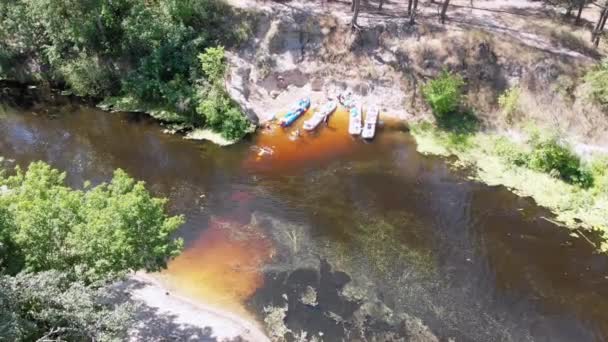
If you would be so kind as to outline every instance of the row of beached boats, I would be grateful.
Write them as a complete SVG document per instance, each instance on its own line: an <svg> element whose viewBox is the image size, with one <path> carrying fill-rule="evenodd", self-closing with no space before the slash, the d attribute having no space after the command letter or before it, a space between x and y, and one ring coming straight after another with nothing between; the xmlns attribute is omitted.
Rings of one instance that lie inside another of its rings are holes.
<svg viewBox="0 0 608 342"><path fill-rule="evenodd" d="M349 134L354 135L360 135L366 139L372 139L375 135L376 127L379 115L379 110L374 104L368 108L365 120L363 120L362 106L349 99L340 102L349 109ZM304 123L302 128L307 131L313 131L323 122L328 120L330 115L337 109L338 101L331 100L326 103L308 119ZM302 99L279 120L282 127L287 127L291 125L304 113L310 108L311 104L310 98L307 97Z"/></svg>

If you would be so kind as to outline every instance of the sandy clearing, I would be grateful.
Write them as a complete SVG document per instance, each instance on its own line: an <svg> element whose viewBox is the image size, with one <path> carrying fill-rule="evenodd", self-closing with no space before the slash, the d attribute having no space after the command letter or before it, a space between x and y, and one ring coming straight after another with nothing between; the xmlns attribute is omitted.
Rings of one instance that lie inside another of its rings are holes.
<svg viewBox="0 0 608 342"><path fill-rule="evenodd" d="M136 273L128 278L142 285L130 290L131 298L157 310L159 314L174 316L174 323L179 325L192 326L205 330L212 328L211 339L215 338L219 341L234 339L240 337L247 341L256 342L263 342L270 341L258 324L225 310L207 305L201 302L192 300L170 291L151 275L143 273ZM141 341L141 332L146 331L146 326L136 326L131 333L131 341Z"/></svg>

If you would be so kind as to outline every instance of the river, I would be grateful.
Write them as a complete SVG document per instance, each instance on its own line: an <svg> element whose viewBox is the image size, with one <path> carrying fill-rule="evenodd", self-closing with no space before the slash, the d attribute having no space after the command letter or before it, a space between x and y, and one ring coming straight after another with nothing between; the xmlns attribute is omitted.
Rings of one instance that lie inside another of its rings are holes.
<svg viewBox="0 0 608 342"><path fill-rule="evenodd" d="M122 168L136 178L144 180L151 191L170 200L169 211L184 214L187 221L178 234L185 239L185 250L158 278L185 295L263 322L269 308L285 307L287 328L297 333L302 329L327 341L358 340L363 335L381 340L395 340L399 337L424 340L435 334L440 340L475 341L608 341L608 257L595 253L589 243L550 223L551 214L527 198L519 198L503 187L490 187L467 179L467 171L453 171L444 159L417 154L413 138L404 129L385 127L371 144L347 136L345 112L337 113L318 134L291 141L289 132L268 129L234 146L223 148L207 143L184 140L180 136L163 134L161 125L141 114L110 114L76 104L66 103L59 106L38 106L26 110L3 106L0 112L0 154L20 166L39 159L67 172L69 184L80 187L86 179L96 183L107 181L115 168ZM260 147L273 152L260 155Z"/></svg>

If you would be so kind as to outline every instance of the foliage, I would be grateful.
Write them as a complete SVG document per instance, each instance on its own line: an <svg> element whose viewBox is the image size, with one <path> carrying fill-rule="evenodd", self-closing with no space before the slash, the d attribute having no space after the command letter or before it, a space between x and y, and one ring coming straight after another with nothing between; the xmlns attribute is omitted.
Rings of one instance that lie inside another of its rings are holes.
<svg viewBox="0 0 608 342"><path fill-rule="evenodd" d="M603 106L608 106L608 59L605 59L597 66L586 74L584 78L586 83L589 85L591 98L596 102Z"/></svg>
<svg viewBox="0 0 608 342"><path fill-rule="evenodd" d="M527 164L531 169L547 173L557 178L559 178L569 183L578 185L584 188L590 188L593 184L593 175L581 165L581 160L569 147L555 138L549 138L532 141L532 151L526 157Z"/></svg>
<svg viewBox="0 0 608 342"><path fill-rule="evenodd" d="M120 169L116 171L111 182L82 190L75 190L65 185L65 174L41 162L31 164L25 173L18 168L15 175L1 180L10 190L0 197L0 207L5 209L9 215L4 228L16 250L23 258L23 268L28 271L37 272L53 269L69 273L75 277L87 281L99 279L111 274L140 269L155 271L165 267L167 259L179 253L183 242L170 236L184 220L180 217L168 217L163 210L167 200L152 197L145 188L143 182L136 182Z"/></svg>
<svg viewBox="0 0 608 342"><path fill-rule="evenodd" d="M601 194L608 195L608 156L604 156L602 157L597 157L593 160L591 162L589 166L589 171L593 177L594 183L594 189L596 193Z"/></svg>
<svg viewBox="0 0 608 342"><path fill-rule="evenodd" d="M57 84L65 84L79 95L98 98L111 96L132 98L139 103L146 104L146 110L157 109L164 112L175 113L183 119L175 120L201 126L204 122L196 109L201 99L200 85L217 83L224 72L202 73L197 55L206 49L219 45L231 46L241 43L250 33L247 17L220 0L178 0L156 1L124 0L70 0L66 1L44 0L0 0L0 77L14 77L19 64L32 72L31 79L40 76L45 80ZM224 69L223 48L208 49L208 57L222 56L222 63L216 65ZM230 127L240 127L242 119L238 119ZM228 133L234 137L240 134Z"/></svg>
<svg viewBox="0 0 608 342"><path fill-rule="evenodd" d="M225 52L223 46L207 48L204 53L198 56L203 71L210 81L211 83L215 83L223 81L226 70L225 59Z"/></svg>
<svg viewBox="0 0 608 342"><path fill-rule="evenodd" d="M518 87L512 87L499 96L498 101L500 108L501 108L506 121L511 124L514 115L519 111L519 98L522 90Z"/></svg>
<svg viewBox="0 0 608 342"><path fill-rule="evenodd" d="M102 283L86 285L81 282L73 282L69 276L58 271L47 271L36 274L22 273L15 276L0 276L0 341L34 341L44 337L48 340L87 341L121 341L127 339L127 330L132 322L133 306L128 304L111 304L112 294L109 288Z"/></svg>
<svg viewBox="0 0 608 342"><path fill-rule="evenodd" d="M75 93L80 96L98 97L102 97L107 94L115 83L113 76L107 66L101 64L97 58L90 58L84 54L76 58L59 67L59 70L66 82Z"/></svg>
<svg viewBox="0 0 608 342"><path fill-rule="evenodd" d="M213 129L221 133L223 137L232 140L241 138L251 130L251 124L248 119L244 116L239 107L228 95L223 84L226 67L224 61L224 50L222 47L205 49L205 53L199 55L202 70L208 78L210 83L207 91L200 95L202 99L197 108L197 112L204 117L207 125Z"/></svg>
<svg viewBox="0 0 608 342"><path fill-rule="evenodd" d="M438 77L426 83L422 89L422 93L426 101L432 109L433 113L437 119L442 119L448 115L454 113L458 108L461 102L462 90L464 82L461 76L453 74L444 70Z"/></svg>

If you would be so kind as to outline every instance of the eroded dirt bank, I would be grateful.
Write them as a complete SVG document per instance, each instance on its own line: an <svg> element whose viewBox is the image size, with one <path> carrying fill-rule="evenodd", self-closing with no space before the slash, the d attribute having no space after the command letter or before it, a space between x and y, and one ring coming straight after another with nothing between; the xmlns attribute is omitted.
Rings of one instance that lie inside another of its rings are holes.
<svg viewBox="0 0 608 342"><path fill-rule="evenodd" d="M481 118L486 129L504 130L531 122L567 135L573 142L608 147L608 121L602 111L586 100L581 78L585 71L601 58L603 49L595 50L588 45L586 28L573 26L561 20L558 14L534 2L486 1L470 6L470 1L453 1L448 22L443 26L436 21L436 5L422 3L416 24L410 24L400 3L387 3L381 13L373 1L365 5L358 30L351 30L349 6L345 3L292 1L284 3L265 1L231 0L230 4L258 13L253 38L243 47L229 56L232 67L227 85L231 94L246 110L251 117L264 122L285 110L299 97L310 94L316 104L349 88L366 103L378 103L386 115L409 120L430 119L429 113L420 96L420 86L445 69L461 73L467 84L467 105ZM521 87L520 110L514 117L505 118L497 103L498 96L511 87ZM595 13L590 9L587 20L593 21Z"/></svg>

